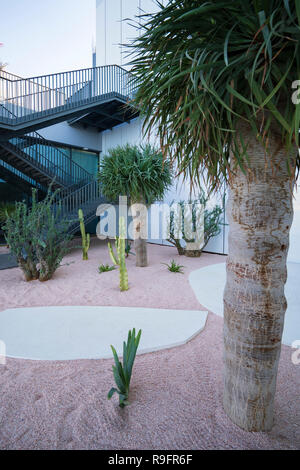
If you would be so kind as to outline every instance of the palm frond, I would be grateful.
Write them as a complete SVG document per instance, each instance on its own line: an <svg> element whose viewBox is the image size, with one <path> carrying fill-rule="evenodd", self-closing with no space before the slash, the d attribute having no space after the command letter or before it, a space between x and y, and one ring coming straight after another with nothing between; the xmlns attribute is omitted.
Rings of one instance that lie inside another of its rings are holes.
<svg viewBox="0 0 300 470"><path fill-rule="evenodd" d="M118 146L110 150L101 160L99 178L104 196L112 201L117 201L119 196L126 196L134 202L140 202L144 201L147 205L163 198L165 192L171 184L172 180L172 175L169 162L164 162L162 153L150 145L140 146L126 144L125 146Z"/></svg>
<svg viewBox="0 0 300 470"><path fill-rule="evenodd" d="M229 154L233 155L234 163L246 171L248 167L247 154L240 151L236 136L236 126L238 119L247 121L263 144L267 142L274 125L279 131L281 142L289 150L291 146L299 146L300 105L292 102L292 83L300 78L300 9L298 0L216 0L212 1L198 0L170 0L166 7L160 6L160 11L142 18L140 35L130 45L133 80L137 88L135 101L144 118L144 132L157 131L163 152L179 164L179 171L196 183L203 177L212 189L218 188L228 176L229 164Z"/></svg>

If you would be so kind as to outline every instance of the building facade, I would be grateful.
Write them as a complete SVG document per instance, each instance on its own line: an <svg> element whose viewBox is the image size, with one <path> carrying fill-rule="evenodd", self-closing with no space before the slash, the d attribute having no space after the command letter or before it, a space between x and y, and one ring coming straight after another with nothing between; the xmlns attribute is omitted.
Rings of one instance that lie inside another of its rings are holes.
<svg viewBox="0 0 300 470"><path fill-rule="evenodd" d="M84 171L95 176L98 170L99 160L110 148L128 143L139 144L148 141L155 145L159 145L155 135L145 138L142 130L143 120L133 112L125 115L120 112L121 107L132 91L126 89L126 74L130 69L127 44L138 34L143 15L149 12L154 12L159 7L154 0L96 0L96 54L93 58L94 68L49 76L24 79L0 71L0 177L4 186L16 189L19 181L25 186L30 183L39 170L42 177L36 181L40 185L49 181L58 161L61 174L61 184L66 192L66 205L71 208L79 192L90 195L86 207L95 214L95 209L90 200L94 194L94 183L86 181ZM300 196L296 194L294 203L295 215L292 230L289 257L290 261L300 262ZM210 241L205 250L222 254L227 254L228 227L224 211L224 219L220 235ZM162 202L185 199L190 198L190 187L179 179L174 184ZM213 198L210 203L223 205L226 198L226 187L223 193ZM69 164L73 180L66 183L65 173ZM168 243L160 238L149 240L158 243ZM15 160L19 158L17 168L12 168ZM23 139L13 136L20 135L23 126ZM26 157L31 166L23 164Z"/></svg>

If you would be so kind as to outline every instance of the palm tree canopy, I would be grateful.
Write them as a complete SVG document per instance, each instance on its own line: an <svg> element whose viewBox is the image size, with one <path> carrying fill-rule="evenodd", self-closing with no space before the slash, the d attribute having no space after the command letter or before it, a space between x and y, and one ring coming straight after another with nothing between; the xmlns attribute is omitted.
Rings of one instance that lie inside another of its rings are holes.
<svg viewBox="0 0 300 470"><path fill-rule="evenodd" d="M158 200L163 199L164 194L171 184L172 180L172 176L169 161L164 161L162 153L150 145L140 146L126 144L125 146L118 146L109 150L100 163L100 170L99 177L103 194L107 198L112 201L117 201L119 196L127 196L134 202L143 202L150 204Z"/></svg>
<svg viewBox="0 0 300 470"><path fill-rule="evenodd" d="M300 103L294 104L291 97L295 92L296 80L300 80L300 0L294 0L170 0L166 7L160 4L161 9L157 13L144 15L140 36L130 44L132 57L131 61L133 76L137 86L136 101L145 119L144 128L145 132L155 128L159 136L163 152L179 162L179 171L197 181L204 175L211 188L216 188L228 175L230 150L234 163L247 171L247 151L241 151L238 145L235 132L237 121L241 119L247 120L255 134L266 145L274 123L279 130L281 143L289 147L299 144ZM287 156L287 166L291 164Z"/></svg>

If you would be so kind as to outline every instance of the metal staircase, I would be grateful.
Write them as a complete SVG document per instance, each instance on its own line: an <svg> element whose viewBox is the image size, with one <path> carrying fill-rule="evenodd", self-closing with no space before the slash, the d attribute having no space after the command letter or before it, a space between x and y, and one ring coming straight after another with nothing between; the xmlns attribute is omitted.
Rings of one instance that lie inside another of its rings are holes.
<svg viewBox="0 0 300 470"><path fill-rule="evenodd" d="M78 209L81 208L84 214L85 224L91 222L96 216L96 211L99 205L103 204L103 211L105 211L105 207L108 204L101 192L101 186L95 177L91 181L74 191L62 191L57 195L54 206L56 207L60 204L62 218L67 219L71 221L69 233L75 233L79 229L78 214Z"/></svg>
<svg viewBox="0 0 300 470"><path fill-rule="evenodd" d="M112 65L28 78L19 77L0 69L0 178L27 190L34 186L44 193L49 185L53 181L53 189L61 189L55 199L54 211L59 203L62 208L62 216L72 221L71 232L78 231L78 208L83 209L86 224L95 217L98 205L104 202L99 183L94 176L70 159L68 155L37 133L36 130L65 120L74 125L82 124L96 127L100 131L137 117L137 110L129 104L134 95L134 86L127 71L116 65Z"/></svg>
<svg viewBox="0 0 300 470"><path fill-rule="evenodd" d="M95 176L91 174L74 162L64 153L51 145L52 144L35 133L35 136L25 136L21 138L13 138L13 142L0 147L0 157L13 162L14 166L10 165L7 161L0 160L0 176L6 181L16 184L26 192L31 191L31 187L36 187L42 194L46 194L48 185L52 182L53 189L59 189L55 202L55 206L61 203L63 217L75 221L71 224L70 231L75 233L79 228L78 215L78 209L81 208L84 214L86 223L90 222L96 215L96 210L99 204L103 203L104 199L100 190L100 185ZM45 151L48 156L44 155Z"/></svg>
<svg viewBox="0 0 300 470"><path fill-rule="evenodd" d="M100 115L100 120L107 117L107 107L117 102L118 108L115 114L117 123L131 119L138 114L135 108L123 105L129 104L134 95L134 86L129 73L124 69L116 65L98 67L28 78L24 79L0 70L0 136L2 140L17 133L23 134L63 121L74 119L83 115L95 113ZM108 119L112 116L111 107ZM120 113L120 105L124 106Z"/></svg>
<svg viewBox="0 0 300 470"><path fill-rule="evenodd" d="M55 178L54 188L64 188L79 184L84 184L91 179L91 175L85 170L74 162L70 160L69 156L49 142L36 132L34 132L28 135L12 138L8 141L0 143L0 158L25 175L39 183L44 187L48 185Z"/></svg>
<svg viewBox="0 0 300 470"><path fill-rule="evenodd" d="M105 201L100 190L100 186L96 176L91 174L74 162L65 154L35 132L34 135L19 137L14 138L0 146L0 177L6 181L17 185L26 192L31 192L31 187L36 187L41 193L45 194L47 190L48 185L52 182L53 189L59 189L54 205L54 209L60 202L62 209L62 216L73 221L70 228L70 232L75 232L79 229L78 214L78 209L81 208L84 214L86 223L90 222L96 215L96 210L99 204Z"/></svg>
<svg viewBox="0 0 300 470"><path fill-rule="evenodd" d="M16 185L25 192L31 192L32 187L35 187L45 194L50 183L54 189L61 189L54 200L53 211L60 205L62 209L62 217L71 220L70 232L74 233L79 229L78 214L78 209L82 208L86 224L95 218L97 206L105 201L101 193L99 183L95 177L69 158L70 157L36 132L21 136L13 137L6 141L0 142L0 177L11 184ZM4 107L7 115L14 117L12 112Z"/></svg>
<svg viewBox="0 0 300 470"><path fill-rule="evenodd" d="M45 193L47 189L41 185L31 178L21 172L5 161L0 158L0 177L8 183L13 186L19 188L22 192L31 194L31 189L34 187L38 189L43 193ZM1 155L1 148L0 150L0 157Z"/></svg>

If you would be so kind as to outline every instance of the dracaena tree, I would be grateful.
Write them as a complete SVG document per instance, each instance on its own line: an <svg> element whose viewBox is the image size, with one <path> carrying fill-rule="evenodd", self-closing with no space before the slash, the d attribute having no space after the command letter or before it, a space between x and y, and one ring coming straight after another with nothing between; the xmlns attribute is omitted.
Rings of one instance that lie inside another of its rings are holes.
<svg viewBox="0 0 300 470"><path fill-rule="evenodd" d="M143 146L131 145L128 144L123 146L118 146L109 150L102 158L100 166L99 178L103 194L109 200L117 203L119 196L127 196L133 208L136 207L138 216L133 217L135 237L134 244L136 255L136 266L143 267L147 266L147 251L146 222L144 219L146 216L146 211L139 210L140 205L147 206L158 200L163 199L165 192L170 186L172 181L172 174L169 162L164 162L162 153L149 144Z"/></svg>
<svg viewBox="0 0 300 470"><path fill-rule="evenodd" d="M171 0L157 12L143 17L140 35L132 44L132 70L137 86L136 102L145 118L144 125L145 132L157 128L164 154L176 161L181 172L195 184L204 177L211 190L218 190L225 179L229 187L227 212L230 226L226 285L224 293L224 409L232 420L247 431L265 431L271 428L273 421L273 406L286 303L284 288L287 276L286 262L289 243L289 233L293 217L292 196L299 160L299 130L300 106L295 88L300 77L300 1L288 0Z"/></svg>

